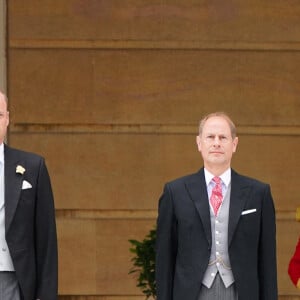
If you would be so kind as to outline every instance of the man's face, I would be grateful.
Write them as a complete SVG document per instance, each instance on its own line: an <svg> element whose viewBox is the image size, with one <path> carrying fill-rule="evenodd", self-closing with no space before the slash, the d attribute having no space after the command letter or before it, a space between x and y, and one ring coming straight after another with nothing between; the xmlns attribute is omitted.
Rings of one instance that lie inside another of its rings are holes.
<svg viewBox="0 0 300 300"><path fill-rule="evenodd" d="M236 149L238 143L238 139L236 136L233 140L229 124L225 118L220 116L213 116L208 119L205 123L203 127L202 134L197 137L197 143L199 152L201 152L203 159L205 168L212 169L217 168L225 170L230 167L231 160L232 156Z"/></svg>
<svg viewBox="0 0 300 300"><path fill-rule="evenodd" d="M5 100L4 96L0 91L0 142L1 144L4 140L9 122L9 114L7 110L7 104Z"/></svg>

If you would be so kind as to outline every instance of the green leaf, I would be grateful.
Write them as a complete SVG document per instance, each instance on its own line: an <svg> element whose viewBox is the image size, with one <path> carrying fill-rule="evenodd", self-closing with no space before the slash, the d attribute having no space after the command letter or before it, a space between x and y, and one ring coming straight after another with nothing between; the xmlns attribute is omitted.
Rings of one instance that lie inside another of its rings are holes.
<svg viewBox="0 0 300 300"><path fill-rule="evenodd" d="M156 227L148 233L142 241L134 240L128 240L132 247L128 250L135 255L131 260L133 267L130 269L128 274L132 274L136 273L138 274L136 286L141 289L146 298L147 299L151 297L156 298L156 293L155 270L155 253L156 231Z"/></svg>

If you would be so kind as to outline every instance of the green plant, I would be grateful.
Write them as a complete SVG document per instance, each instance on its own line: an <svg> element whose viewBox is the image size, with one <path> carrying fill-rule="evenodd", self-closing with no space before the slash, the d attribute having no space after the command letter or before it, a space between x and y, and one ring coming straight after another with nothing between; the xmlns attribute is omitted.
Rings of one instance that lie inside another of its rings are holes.
<svg viewBox="0 0 300 300"><path fill-rule="evenodd" d="M143 294L145 294L147 299L151 297L156 298L155 268L155 251L156 233L156 229L152 229L146 236L142 241L134 240L128 240L131 244L130 252L132 252L135 256L131 260L133 263L133 267L130 269L129 274L137 273L138 275L137 282L136 286L142 290Z"/></svg>

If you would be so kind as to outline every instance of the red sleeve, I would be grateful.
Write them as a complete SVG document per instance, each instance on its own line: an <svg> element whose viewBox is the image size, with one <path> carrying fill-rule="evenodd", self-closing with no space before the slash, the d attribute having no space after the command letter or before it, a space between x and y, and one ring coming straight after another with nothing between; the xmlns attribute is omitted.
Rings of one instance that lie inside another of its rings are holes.
<svg viewBox="0 0 300 300"><path fill-rule="evenodd" d="M296 285L297 285L298 280L300 277L300 237L294 254L290 261L288 271L290 277L295 286Z"/></svg>

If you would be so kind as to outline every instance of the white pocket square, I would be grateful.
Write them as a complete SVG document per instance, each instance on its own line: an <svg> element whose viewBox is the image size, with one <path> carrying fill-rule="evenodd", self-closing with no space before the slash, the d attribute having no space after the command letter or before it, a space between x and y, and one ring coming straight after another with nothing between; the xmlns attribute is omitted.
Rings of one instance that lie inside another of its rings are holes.
<svg viewBox="0 0 300 300"><path fill-rule="evenodd" d="M24 180L23 181L22 186L22 190L27 189L28 189L32 188L32 186L28 181Z"/></svg>
<svg viewBox="0 0 300 300"><path fill-rule="evenodd" d="M258 210L256 209L248 209L250 210L245 210L240 214L243 215L244 215L256 212Z"/></svg>

